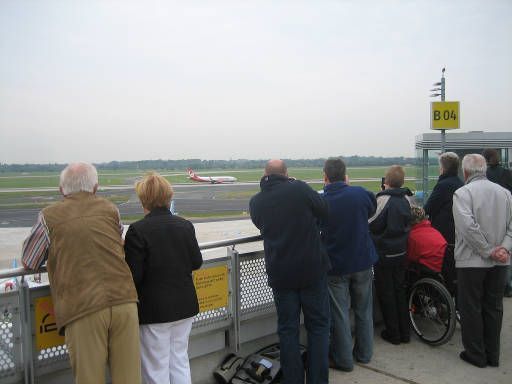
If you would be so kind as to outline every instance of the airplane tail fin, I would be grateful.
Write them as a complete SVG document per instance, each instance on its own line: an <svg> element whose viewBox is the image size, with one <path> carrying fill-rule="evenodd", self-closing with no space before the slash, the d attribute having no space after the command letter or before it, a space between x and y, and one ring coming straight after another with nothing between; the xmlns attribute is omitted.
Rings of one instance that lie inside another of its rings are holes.
<svg viewBox="0 0 512 384"><path fill-rule="evenodd" d="M191 168L187 168L186 170L190 178L191 178L195 177L195 173Z"/></svg>

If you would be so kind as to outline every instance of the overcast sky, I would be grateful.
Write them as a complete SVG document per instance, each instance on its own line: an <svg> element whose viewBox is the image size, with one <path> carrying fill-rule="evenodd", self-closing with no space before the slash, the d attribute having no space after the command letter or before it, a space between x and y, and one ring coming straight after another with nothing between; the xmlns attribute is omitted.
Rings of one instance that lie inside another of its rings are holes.
<svg viewBox="0 0 512 384"><path fill-rule="evenodd" d="M447 100L461 101L461 130L512 131L512 0L454 1L204 1L48 1L1 0L0 5L0 163L92 161L199 158L220 159L311 158L344 155L414 156L414 136L429 131L430 87L440 78L442 66L446 66Z"/></svg>

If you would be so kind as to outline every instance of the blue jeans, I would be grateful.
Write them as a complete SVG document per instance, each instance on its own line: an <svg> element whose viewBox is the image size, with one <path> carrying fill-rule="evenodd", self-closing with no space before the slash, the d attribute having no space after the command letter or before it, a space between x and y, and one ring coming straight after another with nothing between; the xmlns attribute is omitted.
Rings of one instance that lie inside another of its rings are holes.
<svg viewBox="0 0 512 384"><path fill-rule="evenodd" d="M280 359L283 376L281 382L285 384L304 384L304 368L299 348L300 314L302 308L307 335L308 344L307 379L307 384L328 384L329 367L328 362L329 336L329 299L327 283L327 278L323 277L309 287L298 289L280 289L272 288L278 317L278 333L280 341Z"/></svg>
<svg viewBox="0 0 512 384"><path fill-rule="evenodd" d="M331 332L330 349L331 357L337 367L350 371L353 367L353 356L358 362L368 363L372 357L373 349L373 297L372 293L373 279L372 269L341 276L328 276L331 311ZM352 308L355 316L355 342L353 345L350 320L350 308Z"/></svg>

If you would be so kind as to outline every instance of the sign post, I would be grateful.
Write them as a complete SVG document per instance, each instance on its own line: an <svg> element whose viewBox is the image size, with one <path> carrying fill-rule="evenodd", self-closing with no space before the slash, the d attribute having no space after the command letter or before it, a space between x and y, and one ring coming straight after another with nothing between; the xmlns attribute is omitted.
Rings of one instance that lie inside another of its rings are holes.
<svg viewBox="0 0 512 384"><path fill-rule="evenodd" d="M450 102L445 102L445 78L444 76L445 68L443 68L441 82L435 83L434 86L440 86L441 88L432 89L431 91L439 91L442 93L437 93L430 96L433 97L441 96L441 102L431 102L431 130L441 130L441 153L444 153L446 149L446 129L460 129L460 116L459 103L458 101Z"/></svg>

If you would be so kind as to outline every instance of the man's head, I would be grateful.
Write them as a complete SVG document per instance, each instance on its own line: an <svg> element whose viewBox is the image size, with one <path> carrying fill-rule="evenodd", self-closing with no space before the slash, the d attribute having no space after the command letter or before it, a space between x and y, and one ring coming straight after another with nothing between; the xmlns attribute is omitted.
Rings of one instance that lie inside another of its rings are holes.
<svg viewBox="0 0 512 384"><path fill-rule="evenodd" d="M83 162L78 162L74 163L71 163L61 172L59 188L62 194L65 196L80 192L86 192L95 193L98 186L98 176L96 168L91 164Z"/></svg>
<svg viewBox="0 0 512 384"><path fill-rule="evenodd" d="M135 190L143 206L147 211L151 211L156 208L169 208L173 194L173 190L170 183L162 176L155 172L151 172L135 184Z"/></svg>
<svg viewBox="0 0 512 384"><path fill-rule="evenodd" d="M458 173L459 163L460 162L459 157L456 153L452 152L444 152L446 153L442 153L439 157L439 164L441 169L441 173L444 174L456 174Z"/></svg>
<svg viewBox="0 0 512 384"><path fill-rule="evenodd" d="M486 174L486 170L487 168L485 159L482 155L478 154L469 154L465 155L462 161L462 165L464 176L465 181L469 179L469 178L473 176L484 175Z"/></svg>
<svg viewBox="0 0 512 384"><path fill-rule="evenodd" d="M400 188L403 186L405 177L405 173L403 167L398 165L394 165L390 167L389 167L385 175L385 179L384 183L390 188Z"/></svg>
<svg viewBox="0 0 512 384"><path fill-rule="evenodd" d="M345 181L346 175L346 166L344 162L341 158L330 158L325 161L323 169L324 175L324 181L327 183L332 183L341 181Z"/></svg>
<svg viewBox="0 0 512 384"><path fill-rule="evenodd" d="M494 165L498 165L500 161L500 157L498 151L495 149L485 149L483 152L483 156L485 159L487 163L487 165L494 166Z"/></svg>
<svg viewBox="0 0 512 384"><path fill-rule="evenodd" d="M267 162L267 163L265 167L264 175L267 176L274 174L283 176L288 177L288 174L286 165L283 160L277 159L272 159Z"/></svg>

